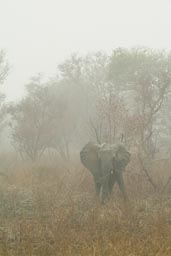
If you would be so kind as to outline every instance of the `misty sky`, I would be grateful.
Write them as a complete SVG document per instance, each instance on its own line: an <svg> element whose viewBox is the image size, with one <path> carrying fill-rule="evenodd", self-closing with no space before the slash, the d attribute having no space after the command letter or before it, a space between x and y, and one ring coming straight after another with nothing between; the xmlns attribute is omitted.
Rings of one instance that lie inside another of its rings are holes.
<svg viewBox="0 0 171 256"><path fill-rule="evenodd" d="M5 92L9 100L14 100L19 98L23 95L24 85L28 82L30 77L35 75L40 72L44 73L48 76L52 76L55 72L58 64L74 52L84 53L101 50L109 52L114 48L120 46L128 47L135 46L147 46L155 48L162 48L171 49L171 0L0 0L0 48L5 48L11 67L11 72L5 84Z"/></svg>

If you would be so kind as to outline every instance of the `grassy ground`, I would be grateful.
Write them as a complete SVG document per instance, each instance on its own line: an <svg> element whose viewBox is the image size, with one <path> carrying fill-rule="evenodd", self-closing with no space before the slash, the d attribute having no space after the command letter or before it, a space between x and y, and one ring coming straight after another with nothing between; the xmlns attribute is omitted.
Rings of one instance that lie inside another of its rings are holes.
<svg viewBox="0 0 171 256"><path fill-rule="evenodd" d="M125 175L128 192L130 200L129 204L125 205L117 187L114 188L114 192L110 201L106 205L101 206L95 197L91 175L81 167L71 171L63 170L58 170L55 168L22 168L10 173L8 181L4 177L0 177L1 182L0 191L0 255L21 256L73 255L74 256L80 255L129 256L171 256L171 195L169 191L162 196L158 192L154 192L153 189L142 174L135 174L128 171ZM162 187L163 180L158 177L157 184Z"/></svg>

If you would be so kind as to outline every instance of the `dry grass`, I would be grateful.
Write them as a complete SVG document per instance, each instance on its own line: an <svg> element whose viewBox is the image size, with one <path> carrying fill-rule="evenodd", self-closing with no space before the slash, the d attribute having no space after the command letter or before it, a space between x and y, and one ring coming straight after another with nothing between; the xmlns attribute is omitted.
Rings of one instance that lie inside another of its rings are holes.
<svg viewBox="0 0 171 256"><path fill-rule="evenodd" d="M95 198L91 176L79 166L76 170L69 171L62 169L33 167L35 168L24 168L10 173L10 182L6 181L1 177L0 200L0 255L21 256L74 255L89 255L140 256L162 256L171 255L171 194L168 192L161 197L159 193L155 193L150 186L143 175L133 174L128 171L126 175L126 180L130 201L129 205L125 206L117 188L115 188L111 201L102 207ZM162 187L162 179L158 177L157 184Z"/></svg>

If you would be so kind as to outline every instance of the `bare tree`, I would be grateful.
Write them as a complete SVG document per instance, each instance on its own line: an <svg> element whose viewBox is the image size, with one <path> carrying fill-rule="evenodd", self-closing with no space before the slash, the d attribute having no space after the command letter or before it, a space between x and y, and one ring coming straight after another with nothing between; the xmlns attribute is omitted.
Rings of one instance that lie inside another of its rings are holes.
<svg viewBox="0 0 171 256"><path fill-rule="evenodd" d="M152 51L151 49L141 48L137 48L129 50L125 49L121 49L115 50L111 59L110 69L109 73L109 77L110 81L114 84L117 89L118 93L123 94L128 94L128 105L130 109L130 113L137 121L135 125L137 130L137 136L134 136L133 140L137 139L136 140L140 151L144 154L150 156L154 155L155 151L155 139L156 125L159 111L161 110L164 101L171 84L171 60L169 55L159 51ZM133 102L131 107L131 101Z"/></svg>

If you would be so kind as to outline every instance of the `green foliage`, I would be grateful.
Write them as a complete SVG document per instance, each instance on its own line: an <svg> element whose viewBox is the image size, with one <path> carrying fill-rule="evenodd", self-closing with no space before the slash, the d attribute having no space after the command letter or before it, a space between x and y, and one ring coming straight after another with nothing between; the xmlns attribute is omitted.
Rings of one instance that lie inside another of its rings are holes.
<svg viewBox="0 0 171 256"><path fill-rule="evenodd" d="M28 151L19 141L24 140L29 138L29 152L31 146L33 153L36 147L38 151L43 152L48 146L53 147L63 152L69 152L69 144L74 141L82 144L91 139L100 143L105 142L109 143L122 142L128 146L134 146L148 155L152 155L155 151L156 144L160 145L160 141L156 141L157 135L160 129L164 132L163 127L158 125L164 120L163 109L170 98L168 93L170 89L171 81L171 57L170 53L144 48L136 48L130 49L118 48L109 56L101 52L84 56L80 56L75 54L59 65L57 72L57 78L43 83L40 76L33 78L31 82L26 86L27 92L27 96L14 106L12 111L14 132L13 133L13 139L20 144L20 148L21 152ZM35 144L37 136L39 142Z"/></svg>
<svg viewBox="0 0 171 256"><path fill-rule="evenodd" d="M26 86L27 90L27 96L18 103L10 106L9 111L11 115L12 119L12 135L13 141L19 150L21 154L25 154L33 161L40 157L43 153L47 147L51 146L54 140L58 137L62 129L60 125L61 122L64 117L65 107L64 101L54 85L45 84L40 81L34 79Z"/></svg>
<svg viewBox="0 0 171 256"><path fill-rule="evenodd" d="M154 144L153 138L151 137L155 136L155 125L157 122L158 115L160 111L166 96L170 88L171 82L171 59L170 54L160 51L156 51L146 48L142 48L124 49L120 48L115 50L114 50L110 60L108 77L110 82L112 83L112 87L120 94L128 99L128 107L130 108L132 114L137 120L136 126L138 127L140 140L138 143L143 147L143 150L148 151L148 144L151 139L150 144ZM132 108L130 103L132 100Z"/></svg>
<svg viewBox="0 0 171 256"><path fill-rule="evenodd" d="M0 84L2 84L5 80L9 72L9 65L6 59L6 54L4 50L0 50Z"/></svg>
<svg viewBox="0 0 171 256"><path fill-rule="evenodd" d="M6 79L9 73L9 65L7 60L5 51L4 50L0 50L0 85L2 85ZM5 99L5 95L1 93L0 94L0 132L2 132L2 131L6 125L6 116L7 112L6 114Z"/></svg>

